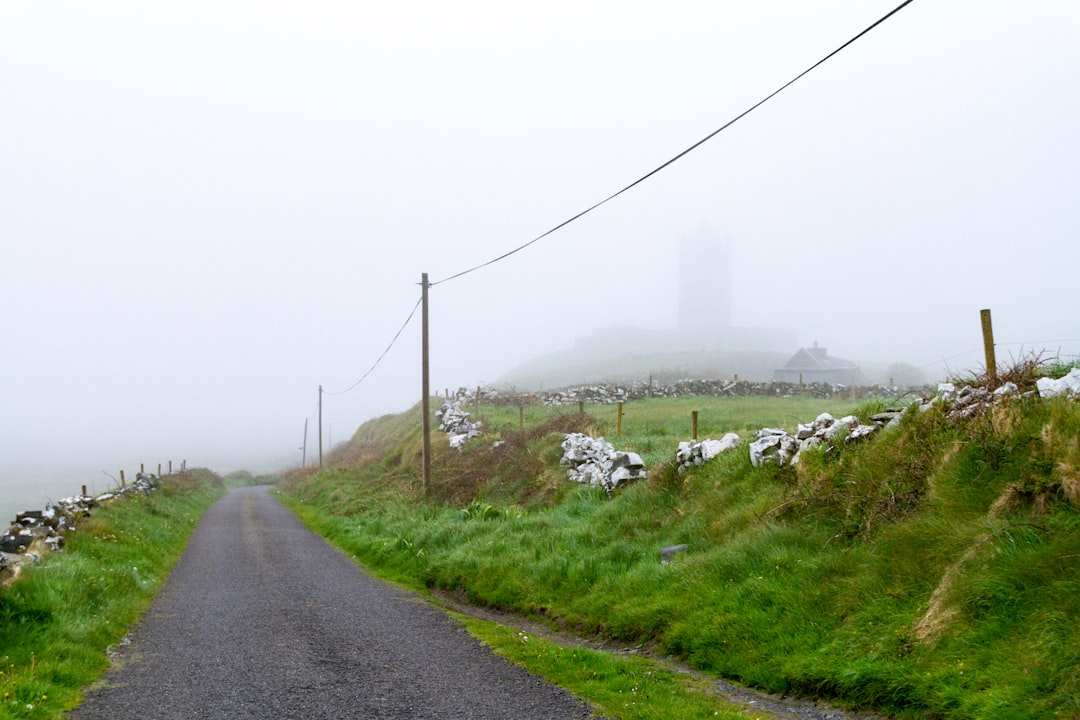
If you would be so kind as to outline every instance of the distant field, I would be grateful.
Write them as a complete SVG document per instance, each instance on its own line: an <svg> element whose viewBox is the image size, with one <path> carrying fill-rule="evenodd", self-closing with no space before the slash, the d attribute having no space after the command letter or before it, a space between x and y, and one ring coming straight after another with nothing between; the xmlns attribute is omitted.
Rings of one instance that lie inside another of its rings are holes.
<svg viewBox="0 0 1080 720"><path fill-rule="evenodd" d="M622 435L618 434L618 408L616 404L585 404L585 410L595 434L602 435L619 449L640 453L648 466L659 463L672 456L680 442L691 438L692 413L698 412L698 439L717 438L728 432L736 432L745 438L763 427L782 427L792 432L800 421L807 423L825 411L839 417L851 413L859 405L858 401L837 398L825 400L804 396L789 397L691 397L636 400L623 404ZM520 429L522 416L519 408L480 404L478 417L484 422L490 433L512 432ZM533 427L557 415L578 412L575 404L554 407L530 406L524 409L524 426ZM463 405L464 409L475 415L474 407Z"/></svg>

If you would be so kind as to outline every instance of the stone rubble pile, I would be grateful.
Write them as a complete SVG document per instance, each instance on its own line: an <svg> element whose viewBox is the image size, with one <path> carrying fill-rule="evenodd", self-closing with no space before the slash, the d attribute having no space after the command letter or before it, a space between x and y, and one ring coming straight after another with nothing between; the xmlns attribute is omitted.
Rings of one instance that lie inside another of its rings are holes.
<svg viewBox="0 0 1080 720"><path fill-rule="evenodd" d="M440 421L439 430L449 435L450 446L460 450L464 443L482 434L482 422L478 421L474 422L470 420L469 413L461 409L459 400L452 401L448 400L443 402L436 414L436 418Z"/></svg>
<svg viewBox="0 0 1080 720"><path fill-rule="evenodd" d="M926 411L938 404L947 407L947 417L951 420L959 420L979 414L999 403L1006 398L1019 395L1019 388L1013 382L1007 382L992 392L983 387L969 386L963 386L958 391L953 383L939 383L937 392L934 397L920 405L920 411Z"/></svg>
<svg viewBox="0 0 1080 720"><path fill-rule="evenodd" d="M564 453L561 463L569 466L568 478L573 481L602 487L610 495L614 488L631 480L647 477L643 461L637 453L616 451L613 446L601 437L595 439L581 433L571 433L566 435L562 445Z"/></svg>
<svg viewBox="0 0 1080 720"><path fill-rule="evenodd" d="M823 445L829 450L835 449L837 437L846 431L843 437L845 443L855 442L870 436L884 425L895 421L904 411L897 410L873 416L872 424L865 424L852 414L838 419L827 413L822 413L810 424L800 423L794 435L777 428L764 428L755 433L754 440L749 447L751 463L755 468L771 462L781 466L798 464L801 451Z"/></svg>
<svg viewBox="0 0 1080 720"><path fill-rule="evenodd" d="M160 486L160 480L156 475L149 473L137 473L135 482L129 485L116 489L109 493L97 496L96 500L100 503L119 497L137 492L149 495L151 491Z"/></svg>
<svg viewBox="0 0 1080 720"><path fill-rule="evenodd" d="M0 538L0 570L19 563L28 562L37 562L38 556L34 549L43 545L45 549L56 552L63 549L67 533L73 532L80 521L91 514L92 509L103 503L137 492L148 494L161 484L157 475L138 473L134 483L94 498L86 495L80 495L63 498L54 503L50 501L43 510L29 510L17 514L13 523Z"/></svg>
<svg viewBox="0 0 1080 720"><path fill-rule="evenodd" d="M1063 396L1072 398L1080 396L1080 368L1072 368L1066 375L1058 379L1042 378L1037 381L1037 389L1040 396L1046 398Z"/></svg>
<svg viewBox="0 0 1080 720"><path fill-rule="evenodd" d="M676 455L677 473L682 474L688 468L702 465L722 453L736 448L741 445L741 440L736 433L730 432L723 436L720 440L710 439L680 442Z"/></svg>

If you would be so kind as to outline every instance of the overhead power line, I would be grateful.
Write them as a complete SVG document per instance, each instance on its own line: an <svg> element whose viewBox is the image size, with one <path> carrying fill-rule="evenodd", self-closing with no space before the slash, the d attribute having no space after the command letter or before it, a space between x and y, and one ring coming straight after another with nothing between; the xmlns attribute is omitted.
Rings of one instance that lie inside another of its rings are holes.
<svg viewBox="0 0 1080 720"><path fill-rule="evenodd" d="M676 162L740 120L758 108L858 40L910 4L914 0L906 0L859 33L758 102L676 155L616 192L599 201L529 241L495 258L437 281L428 283L428 288L456 279L501 261L519 252L568 225L626 192ZM355 382L343 390L334 392L323 391L330 395L342 395L357 387L374 371L396 343L422 303L423 296L415 304L405 321L398 330L389 344L371 367Z"/></svg>
<svg viewBox="0 0 1080 720"><path fill-rule="evenodd" d="M429 284L432 287L461 277L501 261L521 251L582 217L612 200L671 165L699 147L761 106L871 31L910 4L914 0L905 0L901 4L814 64L746 110L676 155L623 188L594 204L529 241L501 255L490 260Z"/></svg>
<svg viewBox="0 0 1080 720"><path fill-rule="evenodd" d="M1076 338L1067 338L1063 339L1043 340L1020 342L1015 342L995 343L1000 346L1028 346L1043 345L1043 346L1054 343L1071 343L1080 342L1080 339Z"/></svg>
<svg viewBox="0 0 1080 720"><path fill-rule="evenodd" d="M418 299L405 321L398 330L389 344L380 356L376 360L374 364L355 382L351 385L343 390L335 392L323 391L329 395L341 395L350 391L362 383L376 368L386 356L397 341L414 316L421 303L422 298Z"/></svg>

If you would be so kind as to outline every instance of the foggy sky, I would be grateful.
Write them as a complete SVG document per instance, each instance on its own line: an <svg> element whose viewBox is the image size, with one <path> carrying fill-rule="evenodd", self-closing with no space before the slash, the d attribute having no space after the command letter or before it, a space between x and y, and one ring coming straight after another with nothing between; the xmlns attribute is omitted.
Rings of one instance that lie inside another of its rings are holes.
<svg viewBox="0 0 1080 720"><path fill-rule="evenodd" d="M421 272L438 281L519 246L631 182L733 118L885 14L897 2L460 2L106 2L0 3L0 394L0 490L33 472L92 473L181 458L222 471L297 463L305 418L313 420L319 384L330 393L349 387L376 361L419 298ZM1080 219L1080 9L1072 2L918 1L682 161L570 226L502 262L432 289L432 385L437 389L486 383L531 357L571 347L575 337L615 324L664 329L677 323L678 238L705 224L731 241L732 320L736 325L792 328L843 357L963 371L982 365L979 309L992 308L999 360L1031 349L1080 355L1076 281ZM365 419L410 407L421 395L418 316L376 371L351 392L324 397L324 433L344 441Z"/></svg>

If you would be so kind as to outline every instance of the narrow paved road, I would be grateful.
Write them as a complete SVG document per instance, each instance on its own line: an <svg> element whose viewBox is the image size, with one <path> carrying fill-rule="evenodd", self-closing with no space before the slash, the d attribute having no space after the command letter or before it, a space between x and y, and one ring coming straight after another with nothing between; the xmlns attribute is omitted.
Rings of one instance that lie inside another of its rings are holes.
<svg viewBox="0 0 1080 720"><path fill-rule="evenodd" d="M489 652L444 614L415 597L368 577L351 560L310 532L264 488L242 488L231 491L208 511L162 592L121 650L102 687L87 692L84 703L68 715L73 720L183 718L364 719L429 718L543 718L589 718L588 706Z"/></svg>

